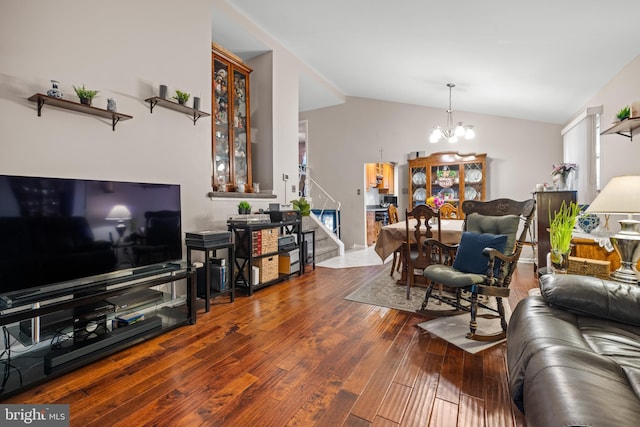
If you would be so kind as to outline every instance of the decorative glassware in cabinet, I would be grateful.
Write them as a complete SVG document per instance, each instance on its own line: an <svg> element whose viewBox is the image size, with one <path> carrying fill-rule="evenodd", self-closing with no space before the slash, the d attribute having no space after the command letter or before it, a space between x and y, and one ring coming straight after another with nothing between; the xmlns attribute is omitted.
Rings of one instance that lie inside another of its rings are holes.
<svg viewBox="0 0 640 427"><path fill-rule="evenodd" d="M464 200L483 200L483 171L482 163L468 163L464 165L464 175L465 179L464 186Z"/></svg>
<svg viewBox="0 0 640 427"><path fill-rule="evenodd" d="M229 97L228 90L229 84L228 80L229 74L229 66L221 61L214 60L214 68L215 124L214 175L214 182L218 183L223 182L227 183L231 181L231 175L229 154L230 148L228 114Z"/></svg>
<svg viewBox="0 0 640 427"><path fill-rule="evenodd" d="M236 183L245 183L249 182L248 175L247 152L247 119L248 111L246 102L247 96L247 76L239 72L234 70L234 109L233 113L234 117L234 148L235 166L234 170Z"/></svg>
<svg viewBox="0 0 640 427"><path fill-rule="evenodd" d="M432 175L435 177L432 195L440 198L449 203L457 202L459 195L459 169L457 165L437 165L432 167Z"/></svg>
<svg viewBox="0 0 640 427"><path fill-rule="evenodd" d="M411 169L412 206L413 206L425 203L428 196L427 191L429 188L428 183L428 179L426 173L426 167L415 167Z"/></svg>

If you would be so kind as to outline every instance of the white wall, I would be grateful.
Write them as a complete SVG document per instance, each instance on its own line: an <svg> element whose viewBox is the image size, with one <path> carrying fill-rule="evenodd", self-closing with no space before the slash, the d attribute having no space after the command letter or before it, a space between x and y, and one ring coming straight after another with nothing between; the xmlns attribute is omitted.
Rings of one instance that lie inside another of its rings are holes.
<svg viewBox="0 0 640 427"><path fill-rule="evenodd" d="M588 101L580 111L582 111L588 107L603 106L603 110L601 122L601 130L603 131L612 126L615 115L623 107L635 101L640 101L640 55L626 66L610 81ZM636 129L637 134L632 141L625 137L615 134L601 136L601 183L604 188L612 177L623 175L640 175L640 132Z"/></svg>
<svg viewBox="0 0 640 427"><path fill-rule="evenodd" d="M429 144L428 135L432 126L446 124L446 108L439 109L352 97L348 97L346 104L302 113L301 119L308 120L310 153L309 162L310 175L334 197L342 202L342 239L347 247L366 244L364 169L363 164L381 161L379 149L383 148L382 161L397 162L399 168L398 181L400 209L403 213L408 202L406 193L408 184L407 155L412 152L458 151L462 153L488 153L487 199L506 197L520 200L529 199L536 183L549 182L552 164L562 162L562 140L559 125L456 111L454 115L455 120L475 125L476 139L452 145L447 143Z"/></svg>
<svg viewBox="0 0 640 427"><path fill-rule="evenodd" d="M221 2L214 0L193 0L186 3L164 0L89 2L81 0L61 0L51 6L35 0L17 2L4 2L0 18L0 173L12 174L168 183L176 183L182 185L183 231L225 226L227 215L237 212L237 199L208 199L207 194L211 189L211 118L201 118L195 126L188 116L157 106L151 115L145 98L156 95L160 84L167 84L171 95L177 88L201 97L202 109L211 113L211 15ZM95 117L45 106L40 117L36 115L36 105L26 99L37 92L47 93L51 79L59 80L66 100L77 101L71 85L83 85L101 91L94 106L105 108L107 98L115 97L119 112L132 115L133 119L119 123L114 133L109 122ZM291 76L276 77L275 89L285 93L277 102L285 102L285 106L274 108L274 122L279 126L274 143L274 151L291 151L292 159L286 156L279 160L278 173L297 171L297 79L292 79L287 86L281 80ZM251 199L254 209L266 208L273 199ZM277 74L291 59L286 58L274 66Z"/></svg>

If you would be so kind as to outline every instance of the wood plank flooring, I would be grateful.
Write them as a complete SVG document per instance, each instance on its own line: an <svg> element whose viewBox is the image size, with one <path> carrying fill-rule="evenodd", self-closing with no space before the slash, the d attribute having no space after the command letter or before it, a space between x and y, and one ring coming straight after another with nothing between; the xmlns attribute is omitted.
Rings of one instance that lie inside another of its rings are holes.
<svg viewBox="0 0 640 427"><path fill-rule="evenodd" d="M200 301L197 325L180 328L10 398L1 403L70 403L72 426L355 426L525 426L524 419L509 399L504 343L473 356L416 327L424 318L413 314L344 300L347 295L390 266L380 266L339 269L319 268L304 275L258 291L251 297L240 295L232 305L226 299L214 300L210 313L204 313L204 303ZM531 264L521 264L514 278L510 300L512 308L536 284Z"/></svg>

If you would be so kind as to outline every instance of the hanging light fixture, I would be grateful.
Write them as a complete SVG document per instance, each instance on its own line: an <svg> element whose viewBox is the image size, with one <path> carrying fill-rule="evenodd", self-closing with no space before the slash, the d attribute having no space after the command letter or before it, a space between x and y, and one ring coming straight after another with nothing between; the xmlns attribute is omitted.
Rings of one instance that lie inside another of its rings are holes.
<svg viewBox="0 0 640 427"><path fill-rule="evenodd" d="M452 89L456 85L452 83L448 83L447 86L449 89L449 107L447 111L447 125L446 129L439 126L434 127L430 135L429 142L432 143L436 143L440 141L440 139L444 137L449 143L454 143L458 142L458 138L464 137L464 139L473 139L475 136L475 132L472 125L466 125L462 122L458 122L454 128L453 111L451 104L451 97Z"/></svg>

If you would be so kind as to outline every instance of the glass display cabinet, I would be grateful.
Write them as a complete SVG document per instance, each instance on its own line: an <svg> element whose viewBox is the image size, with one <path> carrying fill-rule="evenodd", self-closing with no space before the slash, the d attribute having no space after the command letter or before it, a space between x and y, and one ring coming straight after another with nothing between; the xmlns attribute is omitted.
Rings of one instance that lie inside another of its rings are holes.
<svg viewBox="0 0 640 427"><path fill-rule="evenodd" d="M216 44L212 44L212 74L213 88L212 101L215 114L212 124L212 157L213 167L212 186L214 191L235 192L238 185L245 185L250 186L252 182L251 163L250 116L249 77L252 69L243 64L241 59Z"/></svg>
<svg viewBox="0 0 640 427"><path fill-rule="evenodd" d="M409 179L409 210L419 204L424 204L428 198L432 196L441 198L445 202L445 207L441 209L441 215L446 219L464 219L460 204L465 200L485 200L486 194L486 154L462 154L455 152L438 152L425 157L418 157L408 161Z"/></svg>

